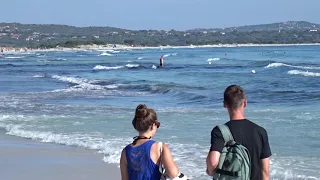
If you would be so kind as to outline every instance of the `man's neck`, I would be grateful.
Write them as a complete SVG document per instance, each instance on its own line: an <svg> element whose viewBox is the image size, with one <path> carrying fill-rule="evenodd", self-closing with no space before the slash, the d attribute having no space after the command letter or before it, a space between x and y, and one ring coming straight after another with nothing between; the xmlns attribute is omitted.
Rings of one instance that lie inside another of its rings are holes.
<svg viewBox="0 0 320 180"><path fill-rule="evenodd" d="M245 118L243 110L232 110L234 111L229 111L229 114L230 120L244 120Z"/></svg>

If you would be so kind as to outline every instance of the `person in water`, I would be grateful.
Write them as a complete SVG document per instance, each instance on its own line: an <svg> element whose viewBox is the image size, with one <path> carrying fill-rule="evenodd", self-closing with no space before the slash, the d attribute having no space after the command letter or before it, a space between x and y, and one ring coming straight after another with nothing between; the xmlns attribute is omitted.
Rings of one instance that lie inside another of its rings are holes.
<svg viewBox="0 0 320 180"><path fill-rule="evenodd" d="M158 142L151 139L155 134L160 126L160 122L158 121L156 112L152 109L147 108L147 105L141 104L137 106L134 118L132 122L133 127L139 132L139 136L134 137L134 141L130 144L125 147L122 151L120 161L120 167L122 180L159 180L161 176L159 169L160 161L164 167L168 176L173 179L178 179L184 176L179 170L176 164L173 159L171 152L167 145L163 143L162 148L162 153L160 153L160 147Z"/></svg>
<svg viewBox="0 0 320 180"><path fill-rule="evenodd" d="M161 56L160 59L160 67L163 67L164 65L164 56Z"/></svg>

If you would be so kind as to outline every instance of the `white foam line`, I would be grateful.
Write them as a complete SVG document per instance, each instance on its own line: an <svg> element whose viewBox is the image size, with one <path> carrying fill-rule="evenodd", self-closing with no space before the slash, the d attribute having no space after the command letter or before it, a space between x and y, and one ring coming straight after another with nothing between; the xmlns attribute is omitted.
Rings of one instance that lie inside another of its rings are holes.
<svg viewBox="0 0 320 180"><path fill-rule="evenodd" d="M112 70L124 68L124 66L118 66L110 67L99 65L97 65L92 69L97 70Z"/></svg>
<svg viewBox="0 0 320 180"><path fill-rule="evenodd" d="M221 59L219 58L210 58L206 61L210 62L213 61L217 61Z"/></svg>
<svg viewBox="0 0 320 180"><path fill-rule="evenodd" d="M84 90L82 89L91 90L100 90L104 89L104 87L99 85L89 84L93 82L95 82L85 79L79 78L69 77L54 75L52 78L66 82L72 83L75 84L79 84L76 86L70 87L69 90L71 90L71 91L79 89ZM57 90L57 92L61 91L62 90Z"/></svg>
<svg viewBox="0 0 320 180"><path fill-rule="evenodd" d="M11 124L7 125L0 123L0 127L6 128L7 133L5 134L16 136L33 139L33 140L37 140L42 142L51 143L61 144L71 146L76 146L85 148L89 149L98 150L98 152L107 155L102 159L106 162L111 163L119 163L122 147L127 143L129 143L129 139L112 138L107 140L101 137L92 137L94 135L87 134L56 134L51 132L33 131L26 130L22 129L22 126L18 125L13 125Z"/></svg>
<svg viewBox="0 0 320 180"><path fill-rule="evenodd" d="M139 65L137 64L127 64L126 67L130 68L135 67L139 67Z"/></svg>
<svg viewBox="0 0 320 180"><path fill-rule="evenodd" d="M295 70L291 70L287 72L289 73L287 74L294 75L300 75L310 77L320 77L320 73L311 72L305 71Z"/></svg>
<svg viewBox="0 0 320 180"><path fill-rule="evenodd" d="M268 65L264 68L272 68L279 67L283 66L296 68L301 69L313 69L317 70L315 69L320 69L320 67L301 66L296 66L283 63L272 63Z"/></svg>

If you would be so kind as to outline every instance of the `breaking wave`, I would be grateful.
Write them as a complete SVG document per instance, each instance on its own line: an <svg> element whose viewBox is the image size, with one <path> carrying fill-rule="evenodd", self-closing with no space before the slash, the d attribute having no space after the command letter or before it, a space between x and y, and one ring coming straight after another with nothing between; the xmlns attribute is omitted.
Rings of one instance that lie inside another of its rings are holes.
<svg viewBox="0 0 320 180"><path fill-rule="evenodd" d="M307 76L314 77L320 77L320 73L312 72L305 71L295 70L292 70L288 71L288 74L293 75L300 75L305 76L309 77Z"/></svg>
<svg viewBox="0 0 320 180"><path fill-rule="evenodd" d="M288 64L282 63L272 63L264 67L267 68L272 68L285 66L286 67L291 67L301 69L311 69L316 70L318 69L319 71L320 67L306 66L296 66Z"/></svg>

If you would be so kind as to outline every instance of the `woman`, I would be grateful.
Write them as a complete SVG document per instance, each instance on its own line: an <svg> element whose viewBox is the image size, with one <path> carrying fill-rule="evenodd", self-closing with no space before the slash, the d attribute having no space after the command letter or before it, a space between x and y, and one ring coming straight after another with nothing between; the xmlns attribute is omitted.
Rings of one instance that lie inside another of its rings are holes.
<svg viewBox="0 0 320 180"><path fill-rule="evenodd" d="M139 132L139 136L134 137L134 141L123 149L121 154L120 165L122 180L159 180L161 175L159 171L159 165L161 161L166 171L167 175L171 178L175 178L179 175L184 175L179 173L179 170L172 157L171 152L167 145L165 144L162 145L162 153L160 153L159 146L158 142L151 139L155 134L157 130L160 126L160 122L157 120L157 116L156 112L152 109L147 108L147 105L141 104L137 106L134 119L133 119L132 123L135 129Z"/></svg>

